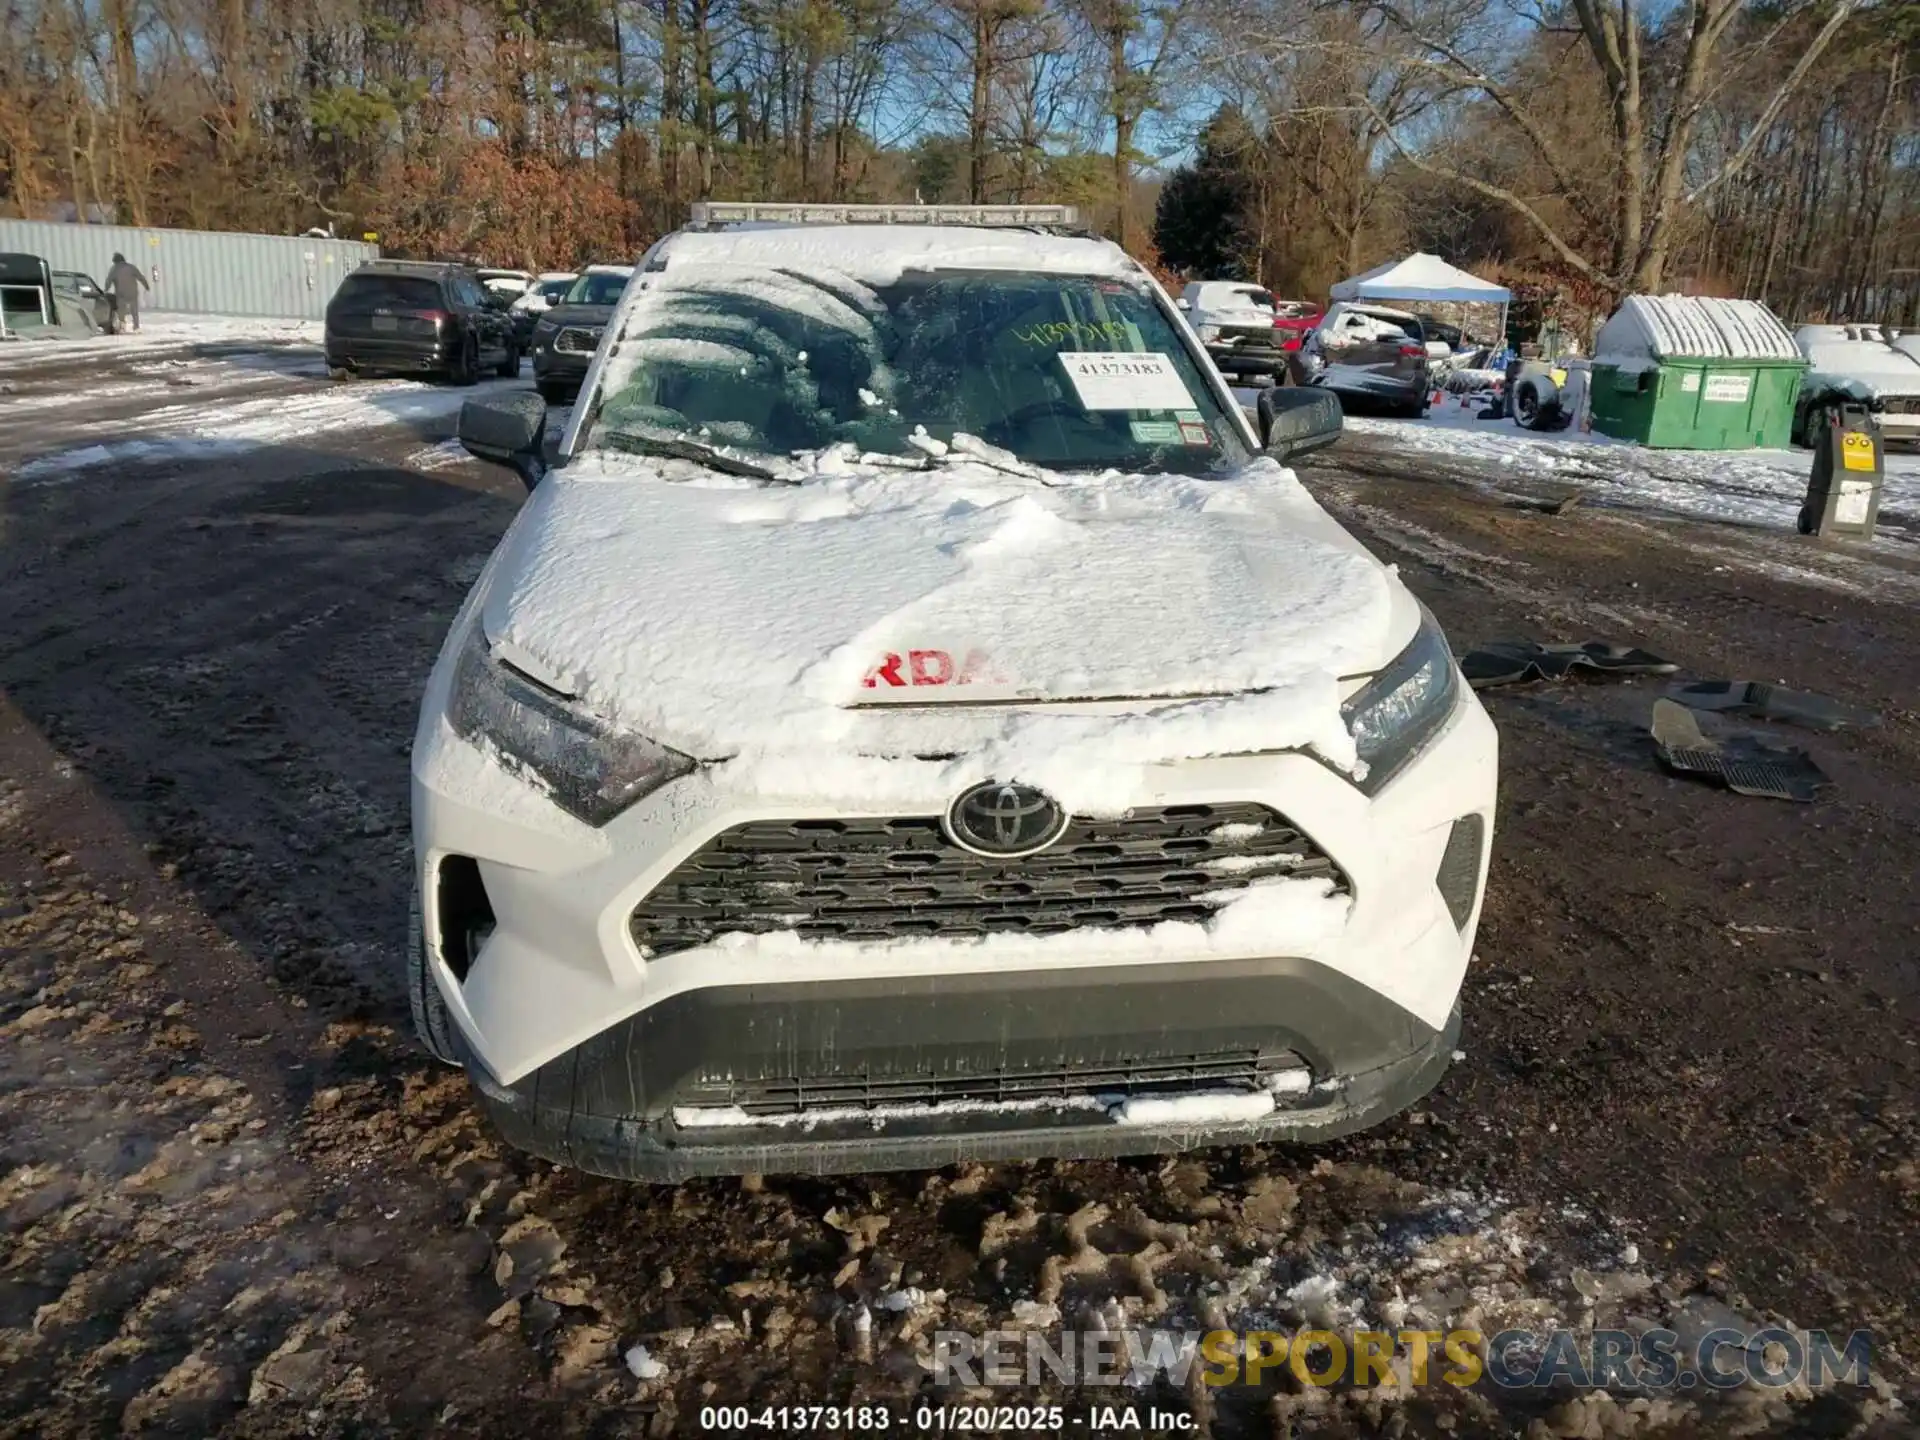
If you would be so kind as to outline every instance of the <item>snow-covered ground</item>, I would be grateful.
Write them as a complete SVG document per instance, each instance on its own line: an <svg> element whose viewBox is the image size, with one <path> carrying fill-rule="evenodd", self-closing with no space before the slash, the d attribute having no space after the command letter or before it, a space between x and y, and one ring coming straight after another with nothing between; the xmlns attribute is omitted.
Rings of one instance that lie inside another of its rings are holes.
<svg viewBox="0 0 1920 1440"><path fill-rule="evenodd" d="M1350 433L1391 438L1395 443L1438 455L1503 467L1517 481L1542 478L1583 488L1593 501L1713 520L1792 530L1812 466L1811 452L1783 450L1723 451L1653 450L1596 433L1525 431L1509 420L1479 420L1480 402L1449 395L1422 421L1352 416L1344 422ZM1920 454L1887 450L1885 483L1882 510L1920 511Z"/></svg>
<svg viewBox="0 0 1920 1440"><path fill-rule="evenodd" d="M12 472L18 481L56 481L104 466L213 456L397 424L414 426L428 442L441 442L468 397L517 383L495 380L471 389L413 380L326 382L319 322L209 316L150 316L140 333L69 341L21 342L0 347L0 430L14 431L29 457ZM436 466L453 460L435 450ZM97 376L83 368L99 361Z"/></svg>
<svg viewBox="0 0 1920 1440"><path fill-rule="evenodd" d="M1590 502L1792 532L1812 467L1811 452L1799 450L1704 451L1650 449L1593 432L1532 433L1505 419L1478 419L1483 399L1449 394L1422 420L1347 415L1344 430L1480 468L1488 481L1525 489L1529 481L1548 481L1561 490L1581 488ZM1885 452L1886 479L1881 511L1920 512L1920 453L1889 448ZM1258 392L1237 387L1234 394L1251 413Z"/></svg>
<svg viewBox="0 0 1920 1440"><path fill-rule="evenodd" d="M71 337L58 333L42 335L29 332L28 338L0 343L0 373L9 373L18 368L70 360L79 354L125 356L160 347L196 343L221 344L321 345L323 323L313 320L142 312L140 332Z"/></svg>
<svg viewBox="0 0 1920 1440"><path fill-rule="evenodd" d="M145 412L118 437L56 451L25 462L14 473L22 481L52 481L103 465L203 458L348 431L409 422L452 423L464 401L488 390L513 388L519 382L497 381L466 389L413 381L383 381L346 384L320 391L236 401L215 397L199 403L190 401Z"/></svg>

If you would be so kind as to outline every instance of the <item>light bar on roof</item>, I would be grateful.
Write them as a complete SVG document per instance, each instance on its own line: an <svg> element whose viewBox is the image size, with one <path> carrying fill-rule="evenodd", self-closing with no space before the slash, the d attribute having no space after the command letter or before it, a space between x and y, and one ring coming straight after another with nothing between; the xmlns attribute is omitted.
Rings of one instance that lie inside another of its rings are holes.
<svg viewBox="0 0 1920 1440"><path fill-rule="evenodd" d="M855 204L789 204L773 202L740 202L706 201L693 204L692 219L696 226L755 223L788 224L936 224L997 227L1079 227L1079 208L1071 205Z"/></svg>

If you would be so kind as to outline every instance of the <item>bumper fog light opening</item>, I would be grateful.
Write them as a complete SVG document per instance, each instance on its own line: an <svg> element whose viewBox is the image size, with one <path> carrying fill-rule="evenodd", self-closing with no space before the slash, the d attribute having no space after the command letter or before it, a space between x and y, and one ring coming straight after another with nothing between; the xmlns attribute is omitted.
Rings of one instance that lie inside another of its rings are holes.
<svg viewBox="0 0 1920 1440"><path fill-rule="evenodd" d="M469 856L447 855L437 866L435 890L441 957L457 980L463 984L480 947L495 926L495 917L475 860Z"/></svg>
<svg viewBox="0 0 1920 1440"><path fill-rule="evenodd" d="M1436 874L1436 885L1458 930L1464 930L1473 911L1479 888L1480 863L1485 837L1485 822L1480 814L1463 815L1454 822Z"/></svg>

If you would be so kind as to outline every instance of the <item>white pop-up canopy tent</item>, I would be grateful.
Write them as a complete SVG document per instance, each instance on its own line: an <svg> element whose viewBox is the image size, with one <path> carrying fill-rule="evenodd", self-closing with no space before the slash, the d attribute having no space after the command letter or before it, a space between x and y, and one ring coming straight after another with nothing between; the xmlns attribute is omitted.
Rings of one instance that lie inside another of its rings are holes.
<svg viewBox="0 0 1920 1440"><path fill-rule="evenodd" d="M1501 306L1500 336L1505 337L1506 308L1512 299L1510 290L1479 278L1429 253L1416 253L1397 261L1389 262L1333 285L1329 293L1333 300L1480 303Z"/></svg>

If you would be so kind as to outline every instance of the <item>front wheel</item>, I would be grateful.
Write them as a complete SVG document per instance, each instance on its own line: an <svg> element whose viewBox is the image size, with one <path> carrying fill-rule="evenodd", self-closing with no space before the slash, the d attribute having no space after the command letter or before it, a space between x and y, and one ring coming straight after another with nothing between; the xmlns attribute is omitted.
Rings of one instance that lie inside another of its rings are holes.
<svg viewBox="0 0 1920 1440"><path fill-rule="evenodd" d="M504 379L517 379L521 368L521 353L517 344L509 340L505 355L498 368L497 375Z"/></svg>
<svg viewBox="0 0 1920 1440"><path fill-rule="evenodd" d="M558 406L572 403L574 396L572 387L548 381L540 381L535 385L539 394L549 405Z"/></svg>

